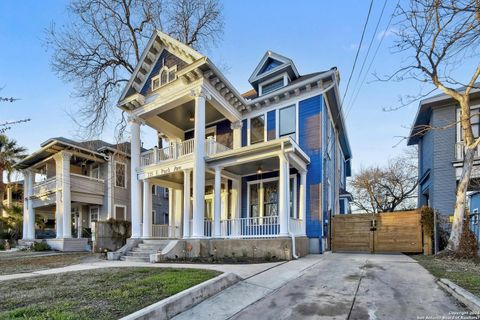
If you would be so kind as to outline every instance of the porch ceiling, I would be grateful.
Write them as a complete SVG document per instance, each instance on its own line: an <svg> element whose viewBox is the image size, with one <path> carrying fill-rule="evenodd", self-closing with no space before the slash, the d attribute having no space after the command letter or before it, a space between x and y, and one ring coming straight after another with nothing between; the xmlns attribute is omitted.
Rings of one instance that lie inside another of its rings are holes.
<svg viewBox="0 0 480 320"><path fill-rule="evenodd" d="M188 102L164 112L157 115L159 117L173 125L185 131L189 130L194 128L194 122L189 121L189 118L195 114L195 106L194 99ZM205 111L205 123L211 123L223 119L224 117L220 112L207 101Z"/></svg>
<svg viewBox="0 0 480 320"><path fill-rule="evenodd" d="M184 183L184 179L183 172L181 171L176 171L178 172L174 172L155 177L156 178L150 178L150 179L152 183L161 187L168 187L165 183L161 183L163 182L179 184L183 184ZM205 174L205 179L208 180L210 179L214 179L214 175L211 173L207 171ZM191 179L191 186L192 184L192 177Z"/></svg>
<svg viewBox="0 0 480 320"><path fill-rule="evenodd" d="M225 167L224 169L233 174L241 176L257 174L259 169L263 173L274 171L279 171L279 161L278 156L273 156L273 157L257 160L241 164L237 164Z"/></svg>

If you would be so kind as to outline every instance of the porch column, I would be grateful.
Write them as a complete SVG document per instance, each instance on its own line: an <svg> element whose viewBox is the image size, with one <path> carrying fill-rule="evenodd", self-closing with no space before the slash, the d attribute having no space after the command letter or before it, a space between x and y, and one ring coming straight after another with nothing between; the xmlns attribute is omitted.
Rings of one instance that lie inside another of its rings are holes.
<svg viewBox="0 0 480 320"><path fill-rule="evenodd" d="M236 149L241 147L241 137L242 121L237 121L232 123L231 124L231 128L233 131L233 149Z"/></svg>
<svg viewBox="0 0 480 320"><path fill-rule="evenodd" d="M300 173L300 179L299 200L299 213L298 217L302 222L302 233L306 235L306 178L307 172L306 171Z"/></svg>
<svg viewBox="0 0 480 320"><path fill-rule="evenodd" d="M80 205L77 220L77 238L82 238L83 224L83 207L84 206Z"/></svg>
<svg viewBox="0 0 480 320"><path fill-rule="evenodd" d="M221 169L223 168L217 167L215 168L214 189L214 221L213 236L218 239L221 235L221 180Z"/></svg>
<svg viewBox="0 0 480 320"><path fill-rule="evenodd" d="M27 207L28 205L27 214L27 234L28 234L27 238L32 240L35 239L35 211L33 207L33 201L31 197L32 197L33 193L33 186L35 173L34 172L29 170L27 173L27 189L26 189L28 196Z"/></svg>
<svg viewBox="0 0 480 320"><path fill-rule="evenodd" d="M232 235L240 235L240 228L241 206L241 179L236 180L232 180L231 199L230 207L231 213L231 219L234 219L231 225L231 229Z"/></svg>
<svg viewBox="0 0 480 320"><path fill-rule="evenodd" d="M193 227L192 238L200 238L204 237L204 231L205 187L205 106L205 98L202 92L195 95L195 114L194 137L194 151L193 158L194 156L193 185Z"/></svg>
<svg viewBox="0 0 480 320"><path fill-rule="evenodd" d="M282 153L279 157L279 217L280 231L279 235L284 236L288 236L289 209L289 163L285 155Z"/></svg>
<svg viewBox="0 0 480 320"><path fill-rule="evenodd" d="M140 150L141 146L140 137L140 119L132 117L129 119L131 135L131 166L130 170L131 178L131 213L132 233L131 238L141 238L142 236L141 224L142 218L142 188L141 181L138 179L137 170L140 166Z"/></svg>
<svg viewBox="0 0 480 320"><path fill-rule="evenodd" d="M62 186L62 167L60 153L57 153L54 157L55 163L56 181L55 179L56 184L56 188L55 201L56 205L55 210L55 224L56 238L58 239L63 238L63 209Z"/></svg>
<svg viewBox="0 0 480 320"><path fill-rule="evenodd" d="M113 174L113 163L115 155L116 154L111 154L107 164L107 178L106 182L107 186L107 219L111 219L115 217L113 210L113 187L114 183ZM125 175L126 177L126 172Z"/></svg>
<svg viewBox="0 0 480 320"><path fill-rule="evenodd" d="M24 177L24 181L23 210L23 221L24 221L23 225L22 234L22 239L27 241L28 237L28 224L25 222L28 221L28 200L29 196L27 191L28 189L28 180L27 178L28 174L28 170L25 170L22 172Z"/></svg>
<svg viewBox="0 0 480 320"><path fill-rule="evenodd" d="M70 161L72 154L65 152L61 152L62 156L62 178L61 185L62 183L62 188L63 228L63 238L72 238L71 200L70 165Z"/></svg>
<svg viewBox="0 0 480 320"><path fill-rule="evenodd" d="M184 173L184 193L183 191L184 196L183 201L184 199L183 210L183 238L187 238L190 237L190 210L191 212L190 199L191 194L190 189L190 185L191 169L187 169L183 171Z"/></svg>
<svg viewBox="0 0 480 320"><path fill-rule="evenodd" d="M183 202L183 190L179 189L174 189L174 195L175 193L174 202L174 222L172 232L172 237L177 238L179 237L179 233L181 228L182 208Z"/></svg>
<svg viewBox="0 0 480 320"><path fill-rule="evenodd" d="M169 192L168 193L168 198L169 208L168 206L169 214L169 218L168 225L169 223L168 233L168 237L173 237L174 232L175 218L174 211L175 213L173 206L174 208L174 189L172 188L168 188Z"/></svg>
<svg viewBox="0 0 480 320"><path fill-rule="evenodd" d="M152 194L151 183L146 179L144 180L143 181L143 230L142 237L145 238L150 238L152 235Z"/></svg>

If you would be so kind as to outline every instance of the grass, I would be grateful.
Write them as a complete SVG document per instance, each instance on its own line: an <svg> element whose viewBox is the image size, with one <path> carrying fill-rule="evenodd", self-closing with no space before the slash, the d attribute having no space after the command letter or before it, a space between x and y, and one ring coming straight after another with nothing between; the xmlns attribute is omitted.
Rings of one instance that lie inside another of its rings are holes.
<svg viewBox="0 0 480 320"><path fill-rule="evenodd" d="M73 272L8 281L2 282L0 289L0 319L33 319L37 320L50 319L58 320L105 319L117 319L216 276L220 273L210 270L188 269L140 268L110 268L78 272Z"/></svg>
<svg viewBox="0 0 480 320"><path fill-rule="evenodd" d="M479 261L466 260L462 260L445 257L439 258L432 256L416 255L412 257L435 277L448 279L467 290L479 297L480 297L480 265Z"/></svg>
<svg viewBox="0 0 480 320"><path fill-rule="evenodd" d="M43 270L47 269L63 267L84 262L88 260L97 260L98 255L95 255L91 253L72 253L68 254L60 253L56 254L51 252L47 253L15 252L12 253L0 255L0 275L30 272Z"/></svg>

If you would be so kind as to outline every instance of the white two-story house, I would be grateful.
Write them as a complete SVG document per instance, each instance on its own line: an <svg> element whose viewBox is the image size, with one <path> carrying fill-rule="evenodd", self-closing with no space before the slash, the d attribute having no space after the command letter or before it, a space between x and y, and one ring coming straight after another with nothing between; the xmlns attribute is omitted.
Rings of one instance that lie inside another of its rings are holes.
<svg viewBox="0 0 480 320"><path fill-rule="evenodd" d="M350 174L351 152L341 109L338 89L339 73L336 68L304 75L300 74L292 60L270 51L265 54L248 80L254 89L242 95L207 57L159 31L153 34L134 72L117 105L128 114L131 134L131 161L132 239L152 239L151 200L150 186L154 184L171 189L170 200L172 211L169 222L171 226L180 231L175 237L192 241L224 241L258 239L278 239L294 237L300 246L309 247L311 252L320 252L326 247L330 217L348 209L348 196L344 195L346 177ZM151 151L141 152L140 126L160 133L162 143Z"/></svg>

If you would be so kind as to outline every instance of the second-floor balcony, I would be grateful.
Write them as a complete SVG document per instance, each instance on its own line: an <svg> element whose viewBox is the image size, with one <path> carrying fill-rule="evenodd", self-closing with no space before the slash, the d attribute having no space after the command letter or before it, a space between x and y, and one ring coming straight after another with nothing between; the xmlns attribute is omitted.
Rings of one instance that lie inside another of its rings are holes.
<svg viewBox="0 0 480 320"><path fill-rule="evenodd" d="M194 139L187 140L175 143L171 143L169 146L162 148L154 148L145 152L141 154L141 166L144 167L148 166L162 163L168 161L180 159L188 156L193 154L194 150ZM211 138L206 138L205 149L206 155L211 155L231 150L230 148L217 142Z"/></svg>
<svg viewBox="0 0 480 320"><path fill-rule="evenodd" d="M72 192L87 193L97 195L104 195L104 180L88 176L71 173L70 176L70 191ZM58 177L54 176L43 181L35 183L33 187L33 196L39 197L53 193L57 190L57 178Z"/></svg>

